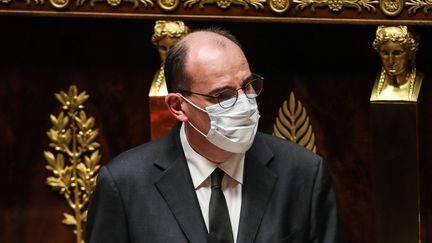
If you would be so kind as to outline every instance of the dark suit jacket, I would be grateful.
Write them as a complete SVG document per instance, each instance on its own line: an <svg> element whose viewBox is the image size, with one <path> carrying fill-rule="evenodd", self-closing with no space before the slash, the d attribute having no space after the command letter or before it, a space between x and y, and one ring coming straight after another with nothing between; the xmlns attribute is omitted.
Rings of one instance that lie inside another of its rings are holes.
<svg viewBox="0 0 432 243"><path fill-rule="evenodd" d="M97 185L90 201L87 228L87 243L181 243L185 242L206 243L207 232L179 138L179 125L176 125L170 133L159 140L147 143L123 153L101 169L97 181ZM244 177L241 211L237 243L275 243L279 242L294 243L340 243L335 198L330 177L321 158L303 148L285 140L261 133L257 133L253 146L246 154L245 160Z"/></svg>

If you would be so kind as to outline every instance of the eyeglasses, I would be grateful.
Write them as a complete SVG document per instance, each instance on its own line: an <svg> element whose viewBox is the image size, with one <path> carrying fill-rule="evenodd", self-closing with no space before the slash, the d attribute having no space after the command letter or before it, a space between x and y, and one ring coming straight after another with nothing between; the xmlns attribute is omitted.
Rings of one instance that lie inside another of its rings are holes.
<svg viewBox="0 0 432 243"><path fill-rule="evenodd" d="M252 74L243 86L237 89L227 88L224 89L217 94L213 95L198 93L186 90L179 90L179 92L184 94L191 95L198 95L208 97L213 99L217 101L217 102L221 107L226 109L234 106L238 98L238 91L242 89L247 98L252 99L258 96L262 90L263 86L263 82L264 78L256 74Z"/></svg>

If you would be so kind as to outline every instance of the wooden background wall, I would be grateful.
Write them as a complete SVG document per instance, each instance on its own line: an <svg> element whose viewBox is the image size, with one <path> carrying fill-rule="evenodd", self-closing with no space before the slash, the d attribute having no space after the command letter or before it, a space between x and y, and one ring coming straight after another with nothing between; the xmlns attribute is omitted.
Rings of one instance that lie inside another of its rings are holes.
<svg viewBox="0 0 432 243"><path fill-rule="evenodd" d="M79 91L85 90L91 95L86 105L87 114L95 117L97 126L100 130L99 142L101 143L102 163L106 163L114 156L127 149L149 140L150 136L147 94L151 80L159 65L159 57L150 40L155 20L62 18L1 16L0 62L0 242L11 243L43 243L74 242L72 231L61 223L63 213L68 211L65 200L44 183L50 173L46 169L42 152L49 148L46 132L50 127L49 114L59 114L60 106L54 96L55 92L68 89L70 84L77 84ZM371 45L376 29L374 25L331 25L245 22L186 22L190 27L196 28L213 25L226 27L238 36L243 45L253 71L265 77L264 91L258 100L261 114L260 130L270 134L279 108L292 90L307 109L316 135L318 152L328 163L334 180L347 242L352 243L374 243L374 227L372 185L370 175L372 151L369 98L374 80L380 69L379 59ZM418 27L414 29L422 36L417 67L426 73L426 79L432 75L430 57L432 53L432 35L430 27Z"/></svg>

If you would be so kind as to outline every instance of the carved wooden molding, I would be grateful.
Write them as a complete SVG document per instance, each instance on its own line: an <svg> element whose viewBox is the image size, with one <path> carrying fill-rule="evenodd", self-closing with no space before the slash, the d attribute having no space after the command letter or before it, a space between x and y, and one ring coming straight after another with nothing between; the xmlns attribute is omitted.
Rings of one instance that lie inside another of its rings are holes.
<svg viewBox="0 0 432 243"><path fill-rule="evenodd" d="M0 0L0 14L43 15L73 16L118 17L158 19L198 20L209 19L248 21L283 22L324 23L356 23L392 25L398 24L405 25L432 25L432 15L428 14L432 8L432 0L46 0Z"/></svg>

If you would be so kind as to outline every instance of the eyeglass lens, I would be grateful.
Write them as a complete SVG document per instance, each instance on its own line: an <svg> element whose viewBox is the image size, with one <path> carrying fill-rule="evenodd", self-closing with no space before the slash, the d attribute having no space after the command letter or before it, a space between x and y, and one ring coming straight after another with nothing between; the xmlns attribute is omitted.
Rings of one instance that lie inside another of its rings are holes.
<svg viewBox="0 0 432 243"><path fill-rule="evenodd" d="M236 102L238 97L238 90L232 89L226 89L217 96L219 105L224 108L229 108L233 106ZM242 88L246 96L251 99L257 97L260 93L262 89L263 78L255 78L243 86Z"/></svg>

